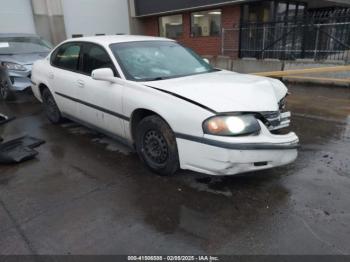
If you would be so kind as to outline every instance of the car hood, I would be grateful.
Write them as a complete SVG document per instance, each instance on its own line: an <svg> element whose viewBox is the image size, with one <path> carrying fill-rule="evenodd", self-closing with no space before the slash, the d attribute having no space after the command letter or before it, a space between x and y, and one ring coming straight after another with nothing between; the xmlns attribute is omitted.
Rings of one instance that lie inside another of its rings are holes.
<svg viewBox="0 0 350 262"><path fill-rule="evenodd" d="M25 65L31 65L36 61L42 59L43 59L49 54L45 52L43 53L38 53L22 54L4 55L0 55L0 61L10 62Z"/></svg>
<svg viewBox="0 0 350 262"><path fill-rule="evenodd" d="M216 72L171 79L158 81L144 82L145 85L163 90L186 98L201 104L218 112L254 112L275 111L279 110L278 103L287 93L287 89L281 81L269 78L237 73L225 70Z"/></svg>

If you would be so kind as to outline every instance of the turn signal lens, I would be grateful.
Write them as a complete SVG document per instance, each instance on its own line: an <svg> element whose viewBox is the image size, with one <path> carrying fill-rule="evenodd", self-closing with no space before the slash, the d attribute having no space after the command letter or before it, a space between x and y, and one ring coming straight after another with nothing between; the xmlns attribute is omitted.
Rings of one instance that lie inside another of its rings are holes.
<svg viewBox="0 0 350 262"><path fill-rule="evenodd" d="M224 131L226 129L226 125L224 121L222 119L218 118L213 118L208 121L208 130L212 133L218 133Z"/></svg>
<svg viewBox="0 0 350 262"><path fill-rule="evenodd" d="M237 116L217 116L210 118L203 123L203 129L204 133L208 134L224 136L233 136L246 135L256 133L260 131L260 126L258 122L254 116L250 115L241 115Z"/></svg>

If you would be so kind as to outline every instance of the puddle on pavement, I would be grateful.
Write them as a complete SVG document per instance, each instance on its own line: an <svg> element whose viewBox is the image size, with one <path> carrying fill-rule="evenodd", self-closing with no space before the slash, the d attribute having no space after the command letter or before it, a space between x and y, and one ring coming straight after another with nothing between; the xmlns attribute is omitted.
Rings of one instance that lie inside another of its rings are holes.
<svg viewBox="0 0 350 262"><path fill-rule="evenodd" d="M130 148L129 148L120 143L119 143L112 139L107 137L100 137L92 139L93 142L101 144L106 146L106 150L110 150L109 151L121 153L127 155L133 152L132 151Z"/></svg>
<svg viewBox="0 0 350 262"><path fill-rule="evenodd" d="M210 176L196 178L192 176L186 176L183 181L187 184L186 185L198 191L201 191L217 195L221 195L227 197L232 197L232 192L227 187L224 182L224 178L220 177L208 177Z"/></svg>
<svg viewBox="0 0 350 262"><path fill-rule="evenodd" d="M92 137L91 141L94 143L100 144L104 146L106 150L113 152L121 153L125 155L129 155L133 151L131 149L115 140L97 132L91 129L85 127L73 122L68 122L70 123L65 123L61 125L62 127L66 129L71 133L77 135L84 135Z"/></svg>
<svg viewBox="0 0 350 262"><path fill-rule="evenodd" d="M61 126L67 129L70 133L74 134L83 135L96 135L98 134L94 131L78 124L73 122L69 122L69 123L62 124Z"/></svg>

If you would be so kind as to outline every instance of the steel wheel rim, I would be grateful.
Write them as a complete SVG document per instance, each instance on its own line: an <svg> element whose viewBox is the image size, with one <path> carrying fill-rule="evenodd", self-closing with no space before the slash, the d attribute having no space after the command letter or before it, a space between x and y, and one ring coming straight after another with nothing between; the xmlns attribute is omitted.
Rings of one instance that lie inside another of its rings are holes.
<svg viewBox="0 0 350 262"><path fill-rule="evenodd" d="M145 133L145 134L143 138L143 146L146 157L154 163L159 165L163 164L167 161L168 157L168 146L166 141L162 134L159 131L155 130L150 130Z"/></svg>

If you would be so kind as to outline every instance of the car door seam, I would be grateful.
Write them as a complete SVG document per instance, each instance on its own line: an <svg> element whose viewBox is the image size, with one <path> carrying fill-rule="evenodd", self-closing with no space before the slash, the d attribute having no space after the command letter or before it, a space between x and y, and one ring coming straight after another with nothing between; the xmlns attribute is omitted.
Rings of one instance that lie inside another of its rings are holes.
<svg viewBox="0 0 350 262"><path fill-rule="evenodd" d="M126 116L101 107L84 101L76 98L71 97L67 95L63 94L59 92L55 92L55 94L56 94L67 99L71 100L84 105L95 109L100 111L114 116L124 120L126 121L130 121L130 117L128 117Z"/></svg>

